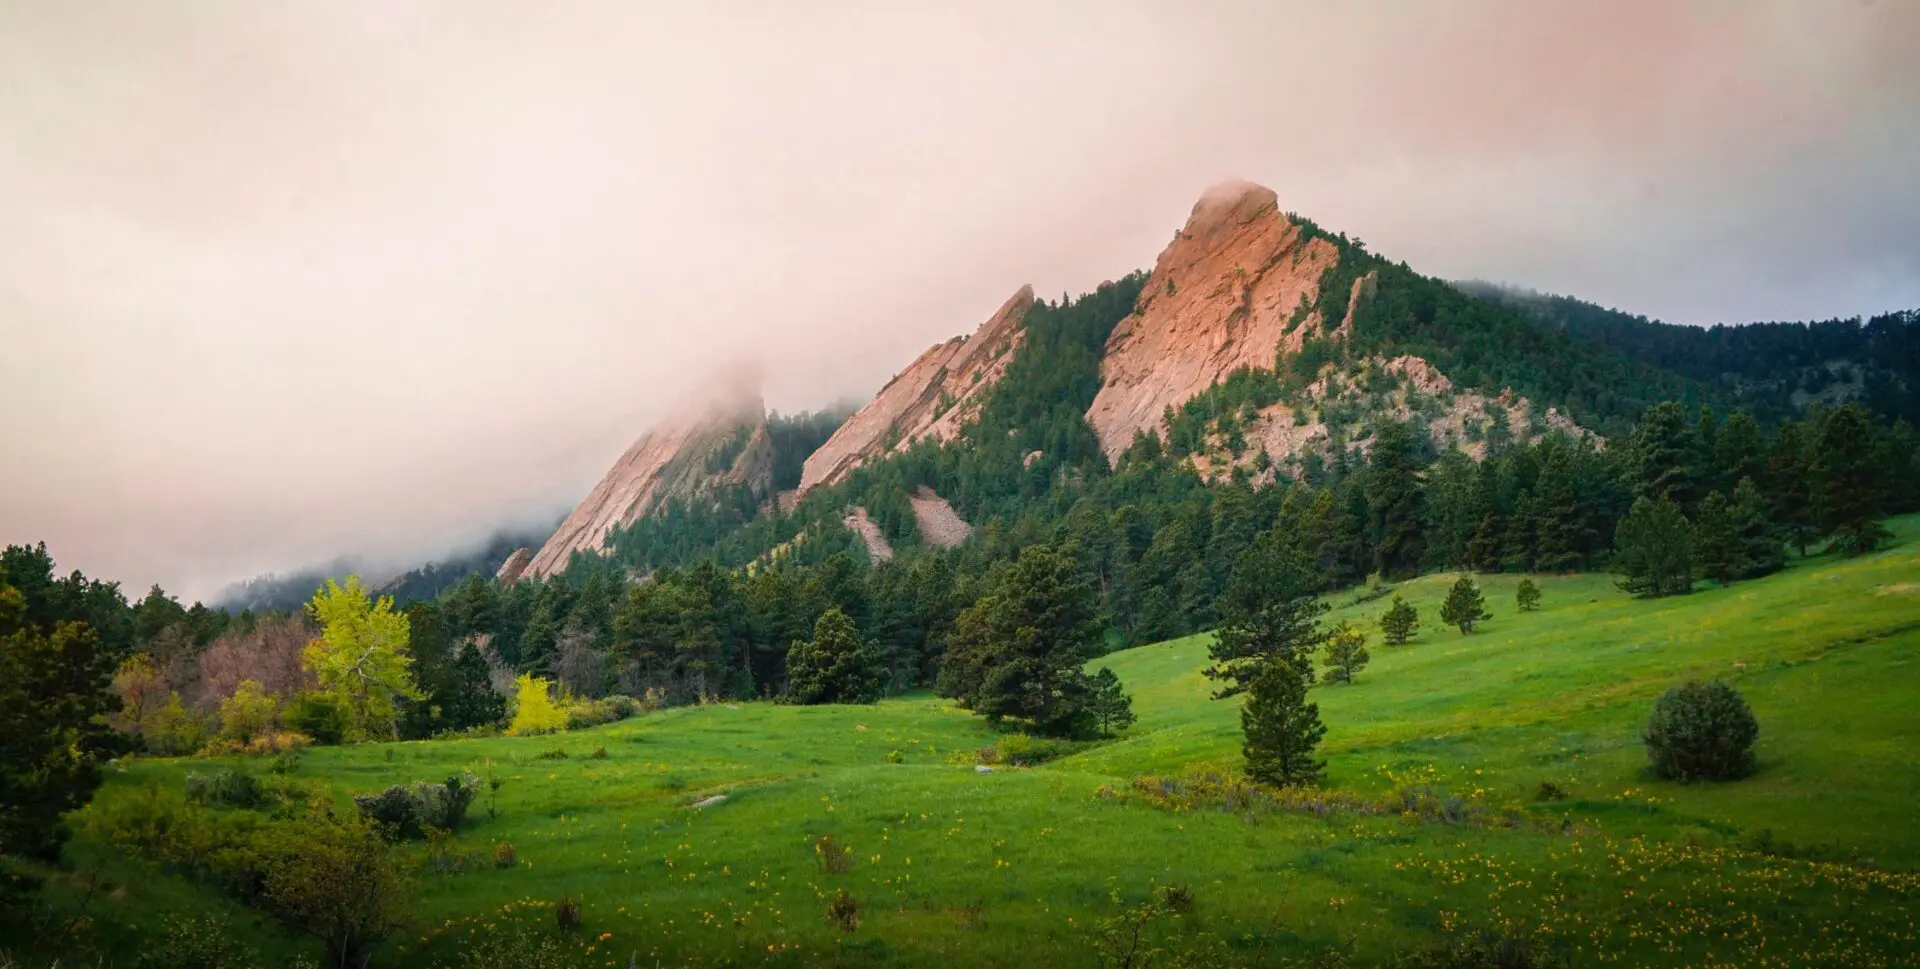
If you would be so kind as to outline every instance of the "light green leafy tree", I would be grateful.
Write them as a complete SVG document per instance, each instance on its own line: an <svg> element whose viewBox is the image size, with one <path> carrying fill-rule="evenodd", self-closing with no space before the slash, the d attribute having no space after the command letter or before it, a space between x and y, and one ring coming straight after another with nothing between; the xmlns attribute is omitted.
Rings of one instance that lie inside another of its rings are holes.
<svg viewBox="0 0 1920 969"><path fill-rule="evenodd" d="M305 647L304 662L317 678L322 691L336 696L347 711L349 738L398 737L398 701L403 698L417 700L423 696L413 679L407 614L393 611L391 596L371 600L357 576L349 576L345 587L331 580L309 603L309 611L322 628L321 636Z"/></svg>

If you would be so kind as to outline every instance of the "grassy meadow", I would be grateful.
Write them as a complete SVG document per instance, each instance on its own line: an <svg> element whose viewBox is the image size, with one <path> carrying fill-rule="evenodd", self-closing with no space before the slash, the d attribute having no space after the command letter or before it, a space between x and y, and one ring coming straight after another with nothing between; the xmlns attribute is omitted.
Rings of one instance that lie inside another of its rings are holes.
<svg viewBox="0 0 1920 969"><path fill-rule="evenodd" d="M1211 701L1204 635L1104 656L1132 693L1139 722L1123 736L1032 767L976 770L973 752L1000 739L983 721L925 694L855 708L728 704L670 710L592 730L555 736L358 745L307 750L289 776L347 795L466 769L503 780L492 805L483 794L458 842L477 862L463 871L419 874L416 924L383 952L379 965L456 965L473 939L515 931L554 932L551 904L565 894L583 901L583 927L564 942L583 964L1096 966L1095 929L1168 885L1192 889L1192 914L1148 927L1171 952L1215 944L1249 962L1344 949L1364 964L1477 927L1541 935L1575 965L1913 966L1920 928L1920 518L1906 518L1891 549L1852 561L1816 556L1768 578L1654 602L1629 600L1606 576L1544 577L1539 612L1514 610L1515 575L1481 577L1492 617L1471 637L1438 625L1438 607L1453 576L1432 575L1396 588L1420 609L1422 629L1407 646L1381 646L1373 621L1391 600L1336 596L1328 619L1366 622L1372 659L1353 685L1317 687L1330 784L1324 801L1274 808L1223 809L1202 777L1239 768L1237 701ZM1761 724L1758 773L1743 782L1687 786L1651 780L1637 733L1656 695L1686 677L1725 678L1745 694ZM228 911L262 949L292 954L304 945L203 887L121 856L83 832L55 892L87 899L89 918L128 947L165 912ZM94 808L174 790L207 761L142 759L112 773ZM1451 804L1452 821L1354 805L1392 805L1410 788ZM842 890L858 901L859 927L846 932L823 913ZM846 850L847 871L828 873L818 844L827 835ZM512 868L490 864L498 842L515 846ZM1565 797L1539 799L1545 782Z"/></svg>

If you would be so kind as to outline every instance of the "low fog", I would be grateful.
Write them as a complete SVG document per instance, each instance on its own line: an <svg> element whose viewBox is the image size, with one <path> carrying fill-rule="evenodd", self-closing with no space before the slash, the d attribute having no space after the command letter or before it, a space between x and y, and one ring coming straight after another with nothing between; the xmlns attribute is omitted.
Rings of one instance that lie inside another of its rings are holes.
<svg viewBox="0 0 1920 969"><path fill-rule="evenodd" d="M86 4L0 1L0 543L46 540L62 568L203 597L238 578L353 554L391 563L441 552L512 522L553 521L655 417L715 368L761 360L768 404L787 412L869 394L928 344L973 328L1023 282L1054 298L1150 264L1206 185L1233 176L1266 183L1292 208L1435 276L1500 280L1688 323L1845 316L1920 305L1919 5L1908 3L1130 3L255 3Z"/></svg>

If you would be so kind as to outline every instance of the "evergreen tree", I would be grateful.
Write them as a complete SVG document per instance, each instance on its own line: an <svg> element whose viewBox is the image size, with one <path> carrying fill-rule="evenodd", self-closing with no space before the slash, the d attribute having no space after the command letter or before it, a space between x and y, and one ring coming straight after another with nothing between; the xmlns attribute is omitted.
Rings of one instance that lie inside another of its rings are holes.
<svg viewBox="0 0 1920 969"><path fill-rule="evenodd" d="M1676 503L1665 499L1657 500L1642 497L1636 501L1616 530L1614 570L1625 577L1617 584L1625 591L1636 597L1650 598L1690 593L1692 578L1692 542L1689 524Z"/></svg>
<svg viewBox="0 0 1920 969"><path fill-rule="evenodd" d="M1470 575L1462 575L1451 588L1441 610L1441 620L1447 624L1458 627L1462 634L1472 634L1474 623L1492 617L1485 609L1483 595Z"/></svg>
<svg viewBox="0 0 1920 969"><path fill-rule="evenodd" d="M1638 492L1641 496L1653 499L1666 498L1686 509L1694 506L1701 497L1700 445L1695 427L1689 424L1680 405L1672 401L1664 401L1651 408L1644 414L1629 443Z"/></svg>
<svg viewBox="0 0 1920 969"><path fill-rule="evenodd" d="M506 717L506 699L493 688L487 662L479 646L470 641L458 647L447 673L435 694L435 701L439 706L441 719L447 729L462 730L501 723Z"/></svg>
<svg viewBox="0 0 1920 969"><path fill-rule="evenodd" d="M1095 726L1101 737L1108 737L1134 723L1136 719L1131 707L1131 696L1125 692L1122 683L1110 668L1103 666L1092 676L1089 703L1089 709Z"/></svg>
<svg viewBox="0 0 1920 969"><path fill-rule="evenodd" d="M121 749L120 739L107 724L107 716L120 709L120 699L111 689L115 663L88 622L60 621L48 636L28 620L26 597L8 583L6 572L0 572L0 856L9 855L56 863L70 832L63 816L87 803L102 782L101 765ZM11 877L0 874L0 886Z"/></svg>
<svg viewBox="0 0 1920 969"><path fill-rule="evenodd" d="M1377 429L1366 477L1366 508L1372 519L1373 549L1373 567L1387 579L1400 579L1418 575L1424 548L1424 497L1420 463L1416 460L1414 439L1406 425L1398 422L1387 422Z"/></svg>
<svg viewBox="0 0 1920 969"><path fill-rule="evenodd" d="M1541 600L1541 593L1537 585L1529 578L1523 578L1516 589L1516 603L1519 611L1524 612L1537 611Z"/></svg>
<svg viewBox="0 0 1920 969"><path fill-rule="evenodd" d="M1741 478L1734 490L1730 508L1733 533L1737 544L1740 578L1753 578L1776 572L1784 566L1785 552L1781 536L1770 517L1768 504L1752 478Z"/></svg>
<svg viewBox="0 0 1920 969"><path fill-rule="evenodd" d="M1828 414L1822 425L1812 464L1818 525L1832 538L1833 547L1848 556L1871 552L1890 535L1881 524L1885 488L1878 475L1883 463L1871 418L1862 405L1852 402Z"/></svg>
<svg viewBox="0 0 1920 969"><path fill-rule="evenodd" d="M1582 496L1575 476L1573 447L1551 435L1541 444L1546 455L1532 492L1535 530L1533 563L1536 568L1549 572L1571 572L1583 568L1596 541L1596 532L1591 523L1593 495Z"/></svg>
<svg viewBox="0 0 1920 969"><path fill-rule="evenodd" d="M1387 645L1395 646L1404 644L1410 640L1419 625L1417 609L1396 594L1390 607L1380 620L1384 641Z"/></svg>
<svg viewBox="0 0 1920 969"><path fill-rule="evenodd" d="M1289 546L1276 529L1262 534L1237 562L1219 605L1224 620L1208 653L1215 663L1204 671L1207 677L1228 682L1214 696L1221 699L1245 691L1254 677L1277 657L1304 664L1310 681L1311 658L1324 638L1317 619L1329 608L1313 593L1316 577L1299 552Z"/></svg>
<svg viewBox="0 0 1920 969"><path fill-rule="evenodd" d="M869 645L862 640L855 624L838 606L830 608L816 621L812 640L794 642L787 655L788 686L786 695L790 702L801 704L845 703L873 703L881 697L885 674Z"/></svg>
<svg viewBox="0 0 1920 969"><path fill-rule="evenodd" d="M1070 555L1047 545L1028 546L1002 575L991 591L958 615L937 686L939 692L994 720L1018 719L1044 735L1063 736L1078 732L1087 723L1089 683L1081 665L1093 654L1101 641L1098 602Z"/></svg>
<svg viewBox="0 0 1920 969"><path fill-rule="evenodd" d="M1326 668L1328 682L1352 683L1356 674L1366 665L1370 657L1365 647L1366 633L1347 621L1341 621L1329 633L1325 650L1324 664Z"/></svg>
<svg viewBox="0 0 1920 969"><path fill-rule="evenodd" d="M1735 410L1720 428L1713 445L1713 461L1716 472L1715 488L1732 489L1742 478L1751 478L1757 481L1765 479L1769 457L1766 439L1754 418L1744 410Z"/></svg>
<svg viewBox="0 0 1920 969"><path fill-rule="evenodd" d="M1736 534L1732 511L1724 495L1717 491L1709 494L1701 503L1693 525L1692 546L1694 563L1699 574L1724 586L1745 572L1742 563L1742 551Z"/></svg>
<svg viewBox="0 0 1920 969"><path fill-rule="evenodd" d="M1818 537L1814 523L1811 478L1810 445L1807 439L1806 427L1802 422L1790 421L1780 427L1773 440L1767 461L1766 488L1774 523L1782 530L1784 539L1804 558L1811 542Z"/></svg>
<svg viewBox="0 0 1920 969"><path fill-rule="evenodd" d="M1304 653L1277 654L1261 661L1247 683L1247 698L1241 713L1243 732L1243 752L1248 776L1257 782L1283 787L1317 784L1322 778L1325 762L1314 757L1314 751L1325 733L1316 704L1307 701L1313 673Z"/></svg>

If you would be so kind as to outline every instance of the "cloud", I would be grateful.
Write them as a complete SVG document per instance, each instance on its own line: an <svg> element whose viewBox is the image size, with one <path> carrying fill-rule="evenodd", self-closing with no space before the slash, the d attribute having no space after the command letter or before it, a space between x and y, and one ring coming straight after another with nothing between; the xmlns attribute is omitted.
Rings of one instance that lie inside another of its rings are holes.
<svg viewBox="0 0 1920 969"><path fill-rule="evenodd" d="M203 596L234 578L350 553L398 558L448 546L576 499L640 429L717 368L759 357L771 404L790 410L869 393L928 344L975 326L1022 282L1057 295L1148 265L1205 185L1235 175L1270 184L1285 204L1432 274L1507 280L1689 323L1846 315L1920 304L1920 189L1907 167L1920 153L1920 71L1900 45L1920 30L1912 4L1470 2L1395 6L1261 3L707 4L558 3L257 4L234 1L175 6L8 5L0 25L0 357L0 541L47 540L64 566Z"/></svg>

